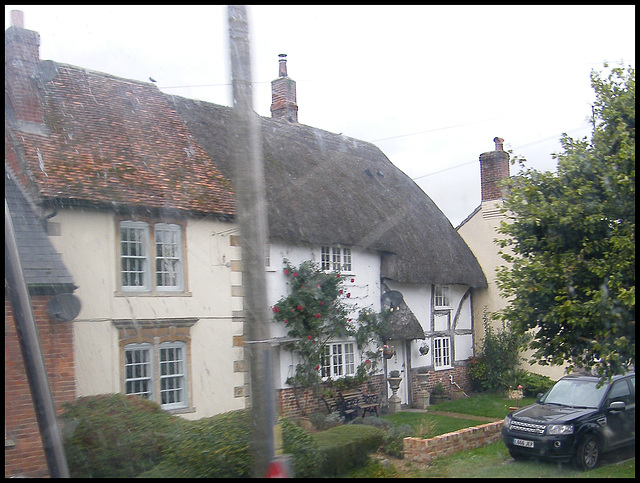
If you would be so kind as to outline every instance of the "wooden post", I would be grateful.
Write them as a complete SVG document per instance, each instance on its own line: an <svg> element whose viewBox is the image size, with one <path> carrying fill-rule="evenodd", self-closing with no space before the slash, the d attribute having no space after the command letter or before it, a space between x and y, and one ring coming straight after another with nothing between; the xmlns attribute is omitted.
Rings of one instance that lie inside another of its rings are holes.
<svg viewBox="0 0 640 483"><path fill-rule="evenodd" d="M259 119L253 108L251 85L250 52L246 6L228 6L228 14L233 95L232 157L235 167L235 190L242 251L244 298L244 309L250 377L250 394L252 421L252 439L253 477L264 477L274 456L274 442L273 429L275 424L274 393L270 371L269 315L266 293L265 261L267 236L266 199L264 180L262 146Z"/></svg>

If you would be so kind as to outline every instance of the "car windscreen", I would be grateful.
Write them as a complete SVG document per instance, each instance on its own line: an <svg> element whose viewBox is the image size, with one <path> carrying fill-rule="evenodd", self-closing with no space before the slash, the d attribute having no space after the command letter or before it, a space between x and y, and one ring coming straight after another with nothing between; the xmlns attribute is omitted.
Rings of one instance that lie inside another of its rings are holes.
<svg viewBox="0 0 640 483"><path fill-rule="evenodd" d="M591 381L566 379L558 381L546 395L540 401L545 404L557 404L565 406L592 408L597 408L607 389L606 385L597 388L597 381Z"/></svg>

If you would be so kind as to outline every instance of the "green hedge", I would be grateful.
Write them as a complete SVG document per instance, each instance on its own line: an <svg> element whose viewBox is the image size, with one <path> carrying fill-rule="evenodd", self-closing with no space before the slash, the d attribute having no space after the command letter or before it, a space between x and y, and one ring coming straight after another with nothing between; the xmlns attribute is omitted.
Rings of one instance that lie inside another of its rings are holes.
<svg viewBox="0 0 640 483"><path fill-rule="evenodd" d="M171 475L192 478L251 477L251 461L250 452L251 430L250 415L248 410L237 410L194 421L187 427L184 435L178 444L167 449L164 453L163 467L172 467Z"/></svg>
<svg viewBox="0 0 640 483"><path fill-rule="evenodd" d="M71 403L65 404L61 420L61 425L66 456L71 477L77 478L84 477L132 477L155 466L162 459L162 451L177 440L181 432L181 422L175 417L162 410L159 405L137 396L125 396L118 393L80 398Z"/></svg>
<svg viewBox="0 0 640 483"><path fill-rule="evenodd" d="M111 394L81 398L66 406L62 419L65 448L72 477L176 477L250 477L252 472L251 443L251 410L239 410L193 421L170 415L154 403L140 397ZM320 433L310 434L293 421L283 418L281 422L284 454L291 454L294 476L303 478L338 475L366 464L370 453L375 452L382 445L384 432L381 428L352 424L336 427Z"/></svg>
<svg viewBox="0 0 640 483"><path fill-rule="evenodd" d="M370 454L376 451L382 445L384 430L371 426L347 424L349 425L338 426L312 435L317 445L321 457L320 476L337 476L345 473L352 469L366 465Z"/></svg>
<svg viewBox="0 0 640 483"><path fill-rule="evenodd" d="M234 411L195 421L190 425L180 443L166 451L163 464L153 472L142 475L146 477L155 476L201 478L246 477L252 476L251 439L251 414L249 409ZM283 453L292 455L294 476L299 477L310 477L317 476L319 461L317 449L311 435L291 420L285 418L281 420L282 429Z"/></svg>
<svg viewBox="0 0 640 483"><path fill-rule="evenodd" d="M282 427L283 453L293 455L293 476L297 478L307 478L319 476L319 471L321 459L316 443L312 435L291 420L285 418L281 420Z"/></svg>

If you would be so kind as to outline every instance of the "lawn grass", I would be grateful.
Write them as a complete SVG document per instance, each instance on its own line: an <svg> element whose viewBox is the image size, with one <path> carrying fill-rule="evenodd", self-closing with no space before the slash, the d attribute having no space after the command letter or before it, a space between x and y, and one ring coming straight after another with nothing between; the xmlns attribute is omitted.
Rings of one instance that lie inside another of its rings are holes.
<svg viewBox="0 0 640 483"><path fill-rule="evenodd" d="M415 429L416 432L415 437L429 438L466 428L476 426L483 423L477 420L458 417L451 417L419 412L410 412L402 411L397 413L381 416L381 418L387 420L395 426L408 425Z"/></svg>
<svg viewBox="0 0 640 483"><path fill-rule="evenodd" d="M501 394L481 393L468 398L462 398L457 400L444 402L428 407L436 411L444 411L479 416L496 419L503 419L509 412L509 407L514 406L523 407L535 402L535 398L525 398L521 400L511 400Z"/></svg>
<svg viewBox="0 0 640 483"><path fill-rule="evenodd" d="M503 442L501 441L479 448L436 459L427 467L420 465L405 465L404 469L398 473L398 477L425 478L432 478L436 477L445 478L605 478L609 477L624 478L635 477L635 459L603 466L587 472L576 471L568 464L560 464L553 462L536 460L522 461L516 461L511 458Z"/></svg>

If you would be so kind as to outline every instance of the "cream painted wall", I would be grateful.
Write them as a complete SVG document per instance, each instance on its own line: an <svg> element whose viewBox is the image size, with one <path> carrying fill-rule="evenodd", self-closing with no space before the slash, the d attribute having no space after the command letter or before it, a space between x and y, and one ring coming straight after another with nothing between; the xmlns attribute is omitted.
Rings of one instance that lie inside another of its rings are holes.
<svg viewBox="0 0 640 483"><path fill-rule="evenodd" d="M481 348L484 337L484 327L483 316L485 311L494 312L503 309L507 304L507 300L501 296L496 283L496 267L504 266L505 262L499 254L500 247L493 240L502 236L496 231L504 217L498 212L499 203L495 201L482 202L481 209L457 229L459 233L473 252L484 271L488 285L488 289L474 289L473 296L473 309L475 322L474 333L474 342L476 352ZM519 367L557 380L565 374L564 367L550 367L524 362ZM496 329L501 328L501 322L492 320L492 327ZM521 355L528 361L533 351L527 351Z"/></svg>
<svg viewBox="0 0 640 483"><path fill-rule="evenodd" d="M243 321L233 321L233 311L242 309L241 298L232 296L232 286L241 284L241 274L232 268L232 262L241 259L240 248L232 245L230 236L235 232L232 224L210 219L188 219L186 227L186 295L132 295L124 296L117 291L117 274L116 219L113 214L89 209L62 209L49 221L58 224L59 236L49 237L71 272L78 288L75 293L81 299L82 308L74 323L74 346L76 370L77 397L121 391L122 363L118 345L118 332L111 320L118 319L193 318L199 319L191 329L191 364L189 374L191 385L191 404L196 410L183 416L187 418L195 419L245 407L245 373L234 371L234 361L243 361L243 349L233 345L233 337L243 335Z"/></svg>

